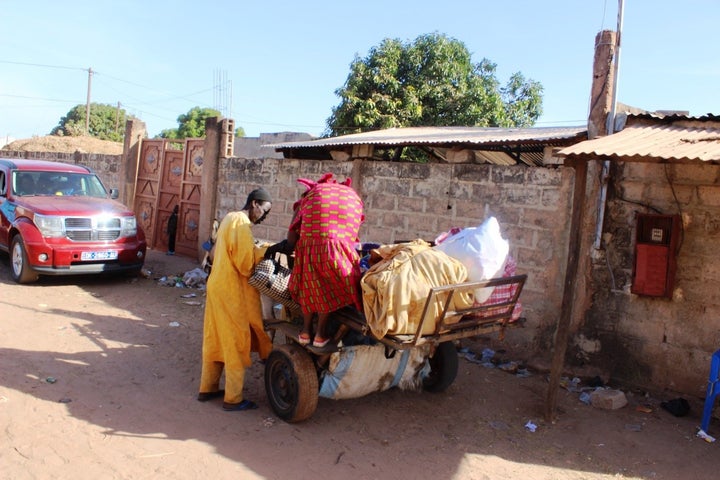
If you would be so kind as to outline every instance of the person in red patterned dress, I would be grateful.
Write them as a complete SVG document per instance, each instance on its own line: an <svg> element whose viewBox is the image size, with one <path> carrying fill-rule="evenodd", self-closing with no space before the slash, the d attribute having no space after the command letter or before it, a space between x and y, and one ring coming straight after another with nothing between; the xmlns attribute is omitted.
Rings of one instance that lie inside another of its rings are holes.
<svg viewBox="0 0 720 480"><path fill-rule="evenodd" d="M318 182L306 179L298 179L307 189L295 206L295 214L290 226L285 251L295 251L294 264L289 282L290 293L300 306L303 314L303 328L297 340L302 345L310 344L313 318L317 313L317 328L312 342L314 347L324 348L330 340L326 330L327 319L330 313L348 305L353 305L362 311L362 305L359 280L361 275L358 253L356 249L360 227L364 220L363 202L351 186L351 178L339 183L331 173L325 173Z"/></svg>

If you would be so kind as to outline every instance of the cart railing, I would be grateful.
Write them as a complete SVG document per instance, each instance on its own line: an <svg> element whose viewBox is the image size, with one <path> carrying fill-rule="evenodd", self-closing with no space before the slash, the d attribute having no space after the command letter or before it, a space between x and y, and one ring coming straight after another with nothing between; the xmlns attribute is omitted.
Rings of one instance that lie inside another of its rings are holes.
<svg viewBox="0 0 720 480"><path fill-rule="evenodd" d="M386 335L381 338L372 337L378 341L394 349L404 349L427 342L438 343L504 330L511 322L513 312L526 281L527 275L506 276L487 280L434 287L430 289L421 314L421 320L414 334L404 334ZM508 286L512 288L512 296L460 309L451 309L457 296L470 293L480 289ZM333 313L333 317L364 335L373 336L370 328L361 312L350 306ZM435 319L432 308L438 301L442 302L443 308L439 316ZM422 334L429 321L435 325L431 334ZM522 320L515 323L521 326Z"/></svg>

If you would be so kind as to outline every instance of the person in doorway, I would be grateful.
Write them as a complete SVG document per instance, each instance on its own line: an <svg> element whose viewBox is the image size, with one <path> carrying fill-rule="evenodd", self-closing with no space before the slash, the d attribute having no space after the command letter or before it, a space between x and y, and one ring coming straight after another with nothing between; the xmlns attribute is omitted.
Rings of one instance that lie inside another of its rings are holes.
<svg viewBox="0 0 720 480"><path fill-rule="evenodd" d="M255 403L243 397L245 369L251 365L251 352L258 352L260 359L266 359L272 348L272 343L263 326L260 293L247 282L257 262L263 258L264 248L256 246L251 227L262 222L268 214L272 205L271 197L266 190L259 188L250 193L242 210L228 213L222 220L218 229L212 273L208 278L204 319L201 374L198 401L204 402L216 398L223 398L223 409L227 411L238 411L258 408ZM225 374L225 388L220 390L219 383L223 370Z"/></svg>
<svg viewBox="0 0 720 480"><path fill-rule="evenodd" d="M175 255L175 247L177 228L178 218L178 214L179 206L176 204L171 214L168 218L167 224L168 248L167 255Z"/></svg>
<svg viewBox="0 0 720 480"><path fill-rule="evenodd" d="M307 189L295 206L295 212L286 240L268 248L267 252L282 251L286 253L294 251L294 264L289 282L289 291L303 311L303 328L297 340L302 345L312 344L316 348L325 349L330 341L326 326L329 314L347 305L353 305L362 311L359 279L361 275L358 254L356 248L360 227L364 220L363 203L351 185L351 178L339 184L331 173L327 173L317 182L306 179L297 180ZM312 336L313 319L317 314L317 328Z"/></svg>

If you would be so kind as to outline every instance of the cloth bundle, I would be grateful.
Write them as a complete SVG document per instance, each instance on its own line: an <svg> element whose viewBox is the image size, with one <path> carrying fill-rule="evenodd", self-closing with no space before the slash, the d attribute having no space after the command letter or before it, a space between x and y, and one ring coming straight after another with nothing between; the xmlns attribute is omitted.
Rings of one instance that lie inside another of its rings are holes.
<svg viewBox="0 0 720 480"><path fill-rule="evenodd" d="M341 399L357 398L375 392L383 391L395 387L404 390L421 390L423 379L429 374L430 368L427 359L429 352L429 343L421 345L399 351L391 358L387 358L384 346L379 344L373 345L361 345L345 347L341 351L332 353L328 364L328 368L323 377L319 394L320 398Z"/></svg>
<svg viewBox="0 0 720 480"><path fill-rule="evenodd" d="M467 279L467 269L461 262L438 250L434 249L425 241L418 239L411 242L394 245L383 246L373 251L382 259L370 268L361 279L364 311L368 325L376 338L381 338L386 335L415 334L423 320L423 310L430 290L434 287L462 283ZM431 304L428 313L435 321L423 323L422 335L432 334L436 327L436 320L440 315L445 305L446 295L439 295ZM470 307L473 301L469 294L454 295L449 308L453 310ZM460 317L444 319L448 323L458 321Z"/></svg>

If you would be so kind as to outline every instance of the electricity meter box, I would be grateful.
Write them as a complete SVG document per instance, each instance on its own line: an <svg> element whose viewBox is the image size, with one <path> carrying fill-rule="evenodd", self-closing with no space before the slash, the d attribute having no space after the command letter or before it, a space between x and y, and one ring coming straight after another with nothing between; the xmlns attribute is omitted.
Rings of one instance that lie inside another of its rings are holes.
<svg viewBox="0 0 720 480"><path fill-rule="evenodd" d="M677 215L638 214L637 218L635 251L631 292L635 294L656 297L672 298L676 269L676 257L680 233L681 217Z"/></svg>

